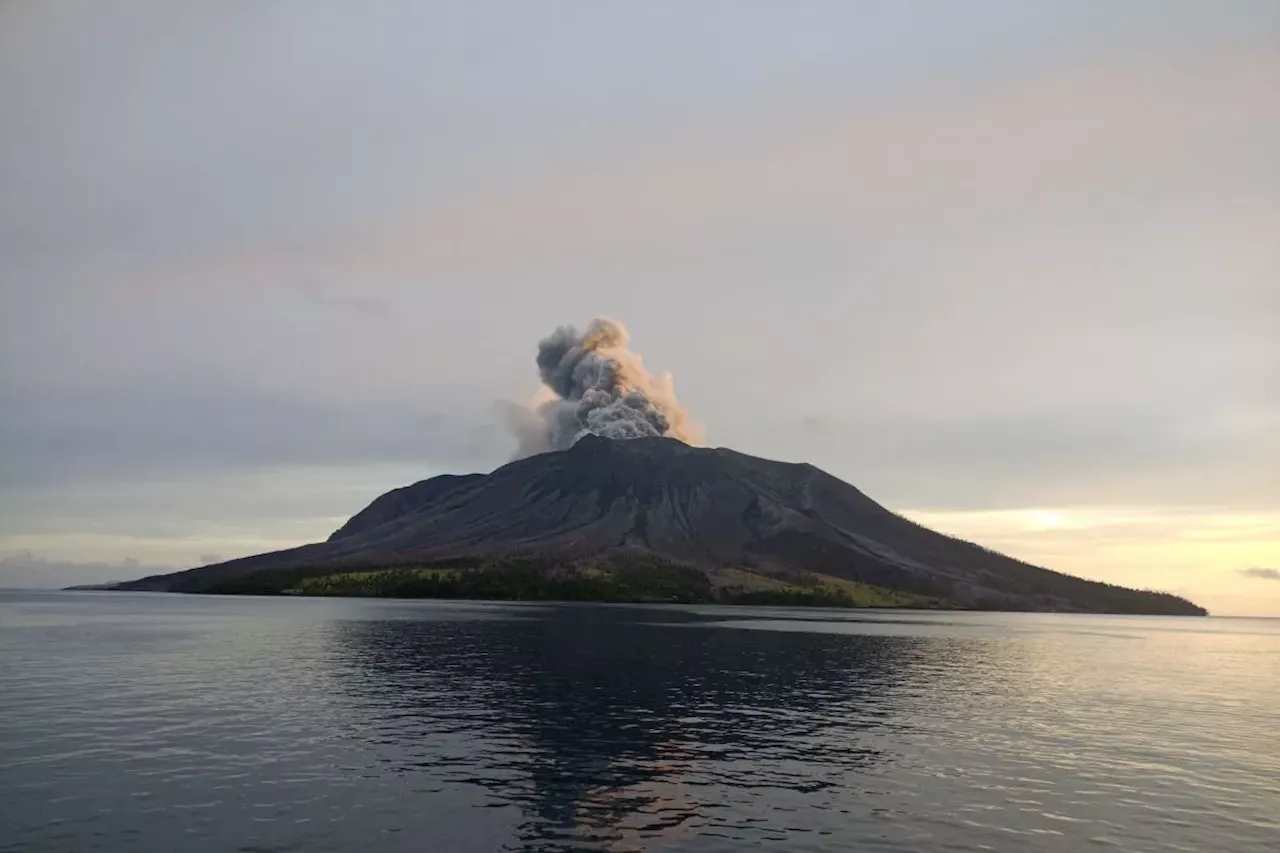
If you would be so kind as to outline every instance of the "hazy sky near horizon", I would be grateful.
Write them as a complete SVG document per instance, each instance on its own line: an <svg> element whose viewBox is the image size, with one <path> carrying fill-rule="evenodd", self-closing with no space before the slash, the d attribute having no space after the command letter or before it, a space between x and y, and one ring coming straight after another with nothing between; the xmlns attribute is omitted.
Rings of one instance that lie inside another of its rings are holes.
<svg viewBox="0 0 1280 853"><path fill-rule="evenodd" d="M1280 614L1280 571L1280 540L1280 2L1149 0L769 3L59 2L15 0L0 6L0 586L50 585L131 575L137 565L182 567L321 538L381 491L438 473L493 469L512 452L494 403L533 394L535 343L556 326L606 315L623 319L650 367L675 373L678 395L716 444L767 457L809 460L918 520L1050 567L1112 582L1178 591L1220 613Z"/></svg>

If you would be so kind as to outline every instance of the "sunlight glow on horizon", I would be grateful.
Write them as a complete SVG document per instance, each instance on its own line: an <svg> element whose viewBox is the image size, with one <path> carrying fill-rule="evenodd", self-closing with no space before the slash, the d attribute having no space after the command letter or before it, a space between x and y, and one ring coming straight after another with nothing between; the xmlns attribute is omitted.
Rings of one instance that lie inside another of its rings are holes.
<svg viewBox="0 0 1280 853"><path fill-rule="evenodd" d="M1243 575L1244 569L1280 566L1280 513L1151 507L1068 507L958 511L906 510L901 514L940 532L965 539L1030 563L1093 580L1172 592L1195 601L1217 615L1280 615L1280 582Z"/></svg>

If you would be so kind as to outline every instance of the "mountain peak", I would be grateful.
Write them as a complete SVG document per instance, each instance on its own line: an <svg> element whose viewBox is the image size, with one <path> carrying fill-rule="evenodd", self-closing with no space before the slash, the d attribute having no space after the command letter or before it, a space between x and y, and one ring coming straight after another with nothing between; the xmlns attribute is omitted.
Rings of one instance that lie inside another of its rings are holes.
<svg viewBox="0 0 1280 853"><path fill-rule="evenodd" d="M444 475L387 492L354 516L326 541L126 584L125 588L199 591L216 581L265 571L429 564L433 561L532 558L549 567L586 561L601 566L623 554L710 572L743 567L791 582L821 576L916 593L968 607L1135 612L1200 612L1182 599L1110 586L1056 573L935 532L890 512L852 486L808 464L771 461L724 448L698 448L672 438L613 439L587 434L566 450L543 453L501 466L490 474Z"/></svg>
<svg viewBox="0 0 1280 853"><path fill-rule="evenodd" d="M698 449L676 438L663 436L642 436L631 438L613 438L601 436L587 432L566 450L558 452L582 454L586 453L617 452L650 455Z"/></svg>

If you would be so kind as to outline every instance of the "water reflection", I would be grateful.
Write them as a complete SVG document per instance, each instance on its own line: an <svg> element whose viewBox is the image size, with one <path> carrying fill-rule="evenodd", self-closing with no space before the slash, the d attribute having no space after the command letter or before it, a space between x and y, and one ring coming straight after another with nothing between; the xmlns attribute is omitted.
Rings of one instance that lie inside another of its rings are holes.
<svg viewBox="0 0 1280 853"><path fill-rule="evenodd" d="M986 614L893 614L531 607L371 601L55 594L0 602L0 851L352 851L617 850L735 852L748 847L792 851L1057 849L1274 852L1277 833L1280 630L1273 623Z"/></svg>
<svg viewBox="0 0 1280 853"><path fill-rule="evenodd" d="M823 831L813 812L847 813L849 788L873 781L876 764L895 761L886 744L902 723L895 719L894 698L918 675L930 641L918 638L706 629L694 613L566 606L535 613L517 610L515 620L337 622L332 639L348 663L345 687L365 705L381 760L433 780L421 790L434 791L460 784L481 788L487 806L518 807L522 818L514 830L527 850L547 851L586 841L611 850L644 849L693 833L781 840L790 829L752 813L752 803L765 796L775 812L804 807L806 827Z"/></svg>

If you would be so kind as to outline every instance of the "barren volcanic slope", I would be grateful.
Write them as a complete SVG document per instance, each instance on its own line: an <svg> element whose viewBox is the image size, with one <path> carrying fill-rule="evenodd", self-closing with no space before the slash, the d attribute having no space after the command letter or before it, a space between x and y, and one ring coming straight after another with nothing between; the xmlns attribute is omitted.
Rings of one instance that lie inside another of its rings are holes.
<svg viewBox="0 0 1280 853"><path fill-rule="evenodd" d="M772 584L813 586L815 578L907 592L961 607L1199 614L1204 611L1181 598L1091 582L1030 565L929 530L888 511L851 486L810 465L763 460L726 449L694 448L670 437L614 440L587 435L567 450L540 454L508 464L487 475L441 476L383 494L324 542L122 584L122 590L217 591L239 578L310 574L399 566L462 565L482 570L487 561L524 560L551 572L577 566L676 566L713 578L750 576Z"/></svg>

